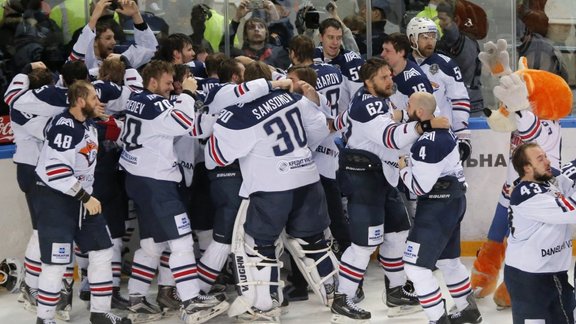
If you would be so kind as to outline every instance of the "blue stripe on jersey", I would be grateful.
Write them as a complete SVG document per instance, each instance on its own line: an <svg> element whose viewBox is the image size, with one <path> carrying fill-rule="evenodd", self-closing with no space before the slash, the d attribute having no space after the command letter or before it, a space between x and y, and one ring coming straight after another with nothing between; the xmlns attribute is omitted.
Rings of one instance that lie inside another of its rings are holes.
<svg viewBox="0 0 576 324"><path fill-rule="evenodd" d="M193 125L193 121L188 115L181 111L176 109L175 109L170 112L172 118L181 126L185 129L189 129Z"/></svg>
<svg viewBox="0 0 576 324"><path fill-rule="evenodd" d="M49 181L53 181L61 179L72 176L73 175L73 171L72 170L68 165L64 164L56 164L52 165L46 166L46 174L48 178Z"/></svg>
<svg viewBox="0 0 576 324"><path fill-rule="evenodd" d="M209 142L209 156L220 166L225 166L229 164L228 162L223 156L218 146L218 140L213 136L211 136Z"/></svg>

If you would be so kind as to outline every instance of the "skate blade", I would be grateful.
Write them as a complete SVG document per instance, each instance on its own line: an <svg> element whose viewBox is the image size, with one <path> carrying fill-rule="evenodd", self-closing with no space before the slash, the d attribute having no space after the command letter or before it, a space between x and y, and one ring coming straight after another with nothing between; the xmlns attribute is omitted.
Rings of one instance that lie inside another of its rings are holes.
<svg viewBox="0 0 576 324"><path fill-rule="evenodd" d="M333 314L331 319L331 323L342 324L366 324L370 323L370 319L354 319L341 315L337 314Z"/></svg>
<svg viewBox="0 0 576 324"><path fill-rule="evenodd" d="M145 323L157 321L161 319L162 319L163 315L162 313L154 314L146 314L136 313L130 312L127 316L127 318L131 320L133 324L141 323Z"/></svg>
<svg viewBox="0 0 576 324"><path fill-rule="evenodd" d="M193 314L187 314L183 309L181 312L181 319L187 324L203 323L227 311L230 305L227 301L222 301L221 303L211 308L204 310L198 312Z"/></svg>
<svg viewBox="0 0 576 324"><path fill-rule="evenodd" d="M388 307L388 311L387 316L391 318L393 317L397 317L415 313L422 311L423 311L423 308L419 305L412 306L408 306L404 305L406 306Z"/></svg>

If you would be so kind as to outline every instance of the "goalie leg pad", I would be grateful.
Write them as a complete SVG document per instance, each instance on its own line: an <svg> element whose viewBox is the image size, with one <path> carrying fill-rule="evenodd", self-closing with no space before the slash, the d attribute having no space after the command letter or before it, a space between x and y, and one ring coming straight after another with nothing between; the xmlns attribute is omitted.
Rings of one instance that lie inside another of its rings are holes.
<svg viewBox="0 0 576 324"><path fill-rule="evenodd" d="M289 251L302 274L316 295L320 298L322 303L328 306L333 298L333 294L335 290L335 283L337 282L338 270L338 262L323 234L319 234L308 238L295 238L283 232L282 238L287 250Z"/></svg>
<svg viewBox="0 0 576 324"><path fill-rule="evenodd" d="M250 236L244 232L243 225L245 221L248 202L246 199L241 204L236 221L234 231L232 245L232 249L234 264L234 274L236 278L238 295L239 295L228 310L228 315L232 317L240 315L244 313L256 314L260 311L268 311L279 306L282 301L282 287L284 283L279 280L279 270L283 264L277 260L282 251L282 245L280 239L275 242L256 241ZM276 294L275 299L271 295Z"/></svg>

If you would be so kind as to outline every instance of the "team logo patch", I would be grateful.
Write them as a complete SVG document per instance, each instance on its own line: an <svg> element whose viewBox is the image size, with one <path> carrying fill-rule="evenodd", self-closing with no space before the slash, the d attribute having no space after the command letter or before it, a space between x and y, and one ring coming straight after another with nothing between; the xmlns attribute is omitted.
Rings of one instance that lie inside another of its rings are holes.
<svg viewBox="0 0 576 324"><path fill-rule="evenodd" d="M372 246L381 244L383 241L383 224L375 226L370 226L368 229L368 245Z"/></svg>
<svg viewBox="0 0 576 324"><path fill-rule="evenodd" d="M288 162L284 161L280 161L277 166L278 169L280 173L286 173L288 172L290 168Z"/></svg>
<svg viewBox="0 0 576 324"><path fill-rule="evenodd" d="M55 264L67 264L71 262L71 244L69 243L52 243L52 245L51 262Z"/></svg>
<svg viewBox="0 0 576 324"><path fill-rule="evenodd" d="M432 64L429 68L429 72L433 75L437 73L438 73L439 69L439 68L438 64Z"/></svg>
<svg viewBox="0 0 576 324"><path fill-rule="evenodd" d="M418 259L419 250L420 248L420 244L415 242L409 241L407 241L406 246L406 248L403 256L403 260L407 262L414 263L416 263Z"/></svg>
<svg viewBox="0 0 576 324"><path fill-rule="evenodd" d="M418 76L422 75L414 68L410 68L412 69L403 72L404 76L404 79L407 80L414 76ZM437 68L439 67L435 64L432 66L436 65L436 69Z"/></svg>
<svg viewBox="0 0 576 324"><path fill-rule="evenodd" d="M178 215L174 216L174 218L177 230L179 235L183 235L187 234L191 232L191 227L190 222L187 215L185 213Z"/></svg>

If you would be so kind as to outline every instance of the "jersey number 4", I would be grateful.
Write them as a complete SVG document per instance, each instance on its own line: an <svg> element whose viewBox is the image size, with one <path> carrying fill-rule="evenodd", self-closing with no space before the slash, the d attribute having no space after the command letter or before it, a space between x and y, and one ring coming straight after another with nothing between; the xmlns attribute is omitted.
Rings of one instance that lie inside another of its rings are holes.
<svg viewBox="0 0 576 324"><path fill-rule="evenodd" d="M307 138L304 130L300 112L296 107L286 113L284 116L279 116L272 119L264 124L263 127L267 135L276 135L278 145L274 145L273 150L275 156L283 156L294 151L295 148L294 141L299 148L304 147L307 143Z"/></svg>

